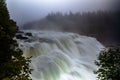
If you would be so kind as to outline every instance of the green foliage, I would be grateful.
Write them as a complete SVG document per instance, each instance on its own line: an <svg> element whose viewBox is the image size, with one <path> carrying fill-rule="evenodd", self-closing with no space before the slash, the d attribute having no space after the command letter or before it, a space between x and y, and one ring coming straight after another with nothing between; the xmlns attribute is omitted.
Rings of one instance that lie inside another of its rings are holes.
<svg viewBox="0 0 120 80"><path fill-rule="evenodd" d="M96 73L98 74L98 79L101 80L120 80L120 47L111 47L109 48L108 48L101 52L99 56L97 62L96 60L96 65L100 66L99 67Z"/></svg>
<svg viewBox="0 0 120 80"><path fill-rule="evenodd" d="M28 58L26 58L22 56L23 54L23 52L18 48L18 44L17 44L16 40L12 39L14 38L17 31L18 31L18 27L17 27L15 22L14 21L10 19L8 11L6 7L5 0L0 0L0 80L28 80L30 79L29 75L31 71L31 69L29 67L30 59Z"/></svg>

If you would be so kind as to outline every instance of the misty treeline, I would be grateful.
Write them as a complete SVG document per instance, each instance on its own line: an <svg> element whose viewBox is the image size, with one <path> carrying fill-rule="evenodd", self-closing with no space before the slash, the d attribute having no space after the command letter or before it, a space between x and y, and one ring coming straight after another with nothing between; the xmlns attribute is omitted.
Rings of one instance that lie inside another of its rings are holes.
<svg viewBox="0 0 120 80"><path fill-rule="evenodd" d="M117 45L120 41L119 37L120 35L120 13L119 11L117 12L98 11L96 12L91 12L75 13L70 12L67 14L63 14L59 12L55 13L48 14L46 17L40 20L25 24L23 27L23 29L29 29L46 30L60 31L67 32L73 32L78 33L82 35L85 35L95 37L100 41L104 43L105 45L110 44L112 45L117 43Z"/></svg>

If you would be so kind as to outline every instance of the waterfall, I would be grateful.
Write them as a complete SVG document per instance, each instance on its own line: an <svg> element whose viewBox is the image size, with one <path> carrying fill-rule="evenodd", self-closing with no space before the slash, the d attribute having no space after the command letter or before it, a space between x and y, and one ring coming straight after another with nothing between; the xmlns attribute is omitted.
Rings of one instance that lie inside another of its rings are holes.
<svg viewBox="0 0 120 80"><path fill-rule="evenodd" d="M60 32L41 31L34 31L30 30L32 31L24 31L24 33L18 33L21 34L23 36L25 36L29 39L17 39L17 40L19 43L20 48L23 50L24 54L25 57L29 57L32 56L31 63L30 65L33 70L31 75L30 75L33 80L96 80L96 76L93 71L97 69L97 67L94 63L94 62L99 54L99 52L105 47L94 38L86 36L79 35L74 33ZM24 34L29 32L32 33L32 36L28 36Z"/></svg>

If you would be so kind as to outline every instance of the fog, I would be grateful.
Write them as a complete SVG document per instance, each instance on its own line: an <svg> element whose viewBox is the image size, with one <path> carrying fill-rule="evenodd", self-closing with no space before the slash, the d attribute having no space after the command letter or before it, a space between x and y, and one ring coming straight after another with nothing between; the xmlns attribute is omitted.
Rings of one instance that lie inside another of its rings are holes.
<svg viewBox="0 0 120 80"><path fill-rule="evenodd" d="M118 5L117 4L119 0L7 0L6 3L7 1L7 6L10 13L10 15L11 19L15 20L19 26L31 21L38 20L44 17L49 13L56 12L69 13L70 11L74 13L79 12L97 11L100 10L106 11L106 10L110 11L114 10L118 8Z"/></svg>

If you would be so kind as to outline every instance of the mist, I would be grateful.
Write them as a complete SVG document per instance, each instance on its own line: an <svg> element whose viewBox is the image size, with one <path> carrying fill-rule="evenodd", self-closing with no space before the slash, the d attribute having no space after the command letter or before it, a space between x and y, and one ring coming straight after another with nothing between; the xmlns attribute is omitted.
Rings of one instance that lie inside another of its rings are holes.
<svg viewBox="0 0 120 80"><path fill-rule="evenodd" d="M7 0L6 3L7 1L7 6L10 13L11 20L12 19L14 20L18 23L16 24L20 26L28 22L33 22L31 21L39 20L43 18L50 13L62 12L63 13L69 13L70 11L74 13L79 12L86 12L90 11L89 12L101 10L104 11L113 11L117 9L118 9L119 3L118 5L119 0Z"/></svg>

